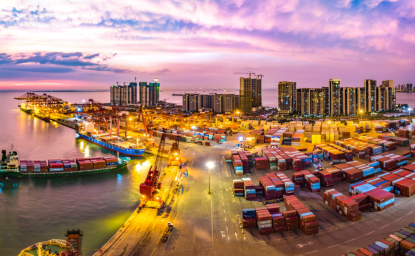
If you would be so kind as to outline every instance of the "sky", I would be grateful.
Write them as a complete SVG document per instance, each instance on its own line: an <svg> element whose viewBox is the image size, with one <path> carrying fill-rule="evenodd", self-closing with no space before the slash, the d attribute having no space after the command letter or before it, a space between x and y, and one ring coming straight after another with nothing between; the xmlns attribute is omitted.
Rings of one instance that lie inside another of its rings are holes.
<svg viewBox="0 0 415 256"><path fill-rule="evenodd" d="M415 82L415 1L411 0L208 0L100 0L8 0L0 2L0 90L29 90L42 89L65 90L105 90L117 82L152 82L155 77L159 78L162 90L172 90L200 88L239 89L239 77L248 75L235 73L252 72L263 75L263 89L276 89L279 81L297 81L297 87L317 88L328 85L329 78L340 78L342 86L363 86L363 79L376 79L379 85L382 80L394 80L394 84Z"/></svg>

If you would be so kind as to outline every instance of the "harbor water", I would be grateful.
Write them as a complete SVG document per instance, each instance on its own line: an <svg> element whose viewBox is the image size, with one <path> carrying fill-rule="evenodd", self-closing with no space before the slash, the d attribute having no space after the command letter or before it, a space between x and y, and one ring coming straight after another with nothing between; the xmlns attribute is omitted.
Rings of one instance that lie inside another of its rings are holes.
<svg viewBox="0 0 415 256"><path fill-rule="evenodd" d="M21 179L11 179L7 180L0 178L0 256L16 256L21 250L37 242L56 238L65 239L64 235L67 229L84 229L83 248L83 254L89 256L102 246L120 227L128 218L139 203L139 186L144 180L152 158L133 159L127 167L110 173L84 176L53 178ZM117 155L113 152L79 139L75 140L75 130L52 122L48 123L23 112L17 106L19 102L12 98L22 95L22 92L0 92L0 126L0 148L9 151L13 144L13 150L18 152L19 158L25 160L70 159L85 157ZM103 102L108 102L109 92L98 93L48 93L71 102L81 102L90 98Z"/></svg>
<svg viewBox="0 0 415 256"><path fill-rule="evenodd" d="M65 239L64 234L67 229L84 229L83 248L84 255L90 256L104 244L120 227L128 218L139 203L139 186L144 180L153 157L133 159L127 167L110 173L75 177L31 179L0 179L0 255L9 256L17 255L22 249L40 241L44 241L55 238L60 239ZM62 159L71 159L83 157L116 155L115 153L79 139L75 140L75 132L71 129L53 122L47 123L23 112L16 106L20 103L12 98L25 94L22 92L0 92L0 149L10 150L12 144L14 150L18 152L20 159L33 160ZM90 98L103 103L109 102L109 92L49 92L49 94L73 103L79 103ZM263 93L263 105L277 108L277 90L271 90ZM183 93L183 91L162 91L159 99L181 104L182 100L181 96L172 96L172 93ZM414 107L415 93L397 93L397 103L406 103Z"/></svg>

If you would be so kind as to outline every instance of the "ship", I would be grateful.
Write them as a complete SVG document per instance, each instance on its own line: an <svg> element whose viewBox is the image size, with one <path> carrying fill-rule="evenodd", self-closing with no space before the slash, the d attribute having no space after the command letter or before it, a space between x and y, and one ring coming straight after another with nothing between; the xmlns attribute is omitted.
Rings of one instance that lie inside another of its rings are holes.
<svg viewBox="0 0 415 256"><path fill-rule="evenodd" d="M173 93L172 96L183 96L183 94L177 94Z"/></svg>
<svg viewBox="0 0 415 256"><path fill-rule="evenodd" d="M30 114L32 113L32 109L27 106L26 107L26 103L22 103L19 105L17 105L21 108L19 109L29 114Z"/></svg>
<svg viewBox="0 0 415 256"><path fill-rule="evenodd" d="M54 239L46 241L45 241L34 244L22 250L18 255L19 256L30 256L34 255L38 256L59 255L63 255L66 251L71 255L77 255L74 253L75 249L71 244L67 243L67 241L59 239Z"/></svg>
<svg viewBox="0 0 415 256"><path fill-rule="evenodd" d="M130 160L128 157L106 157L82 158L67 160L44 160L40 161L22 160L20 161L16 151L12 149L7 156L6 151L2 149L2 159L0 169L0 177L9 178L44 178L57 177L74 176L95 174L106 173L125 167Z"/></svg>
<svg viewBox="0 0 415 256"><path fill-rule="evenodd" d="M39 112L34 112L33 114L34 116L47 122L50 122L50 117L43 114Z"/></svg>
<svg viewBox="0 0 415 256"><path fill-rule="evenodd" d="M107 134L101 134L93 136L84 131L76 132L77 138L81 138L98 145L108 149L119 153L120 154L130 156L141 157L145 151L145 146L131 143L126 141L122 141L110 142L113 138L118 138L116 137L112 137Z"/></svg>

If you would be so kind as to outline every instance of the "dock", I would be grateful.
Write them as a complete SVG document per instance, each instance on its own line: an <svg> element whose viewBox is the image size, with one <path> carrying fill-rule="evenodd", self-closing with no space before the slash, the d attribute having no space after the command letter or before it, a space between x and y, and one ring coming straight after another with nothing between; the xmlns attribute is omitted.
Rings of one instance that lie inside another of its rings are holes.
<svg viewBox="0 0 415 256"><path fill-rule="evenodd" d="M157 213L157 209L144 207L139 213L137 208L130 217L124 224L99 251L94 254L94 256L99 256L103 255L108 256L120 255L127 256L131 255L132 256L139 251L143 244L154 228L161 221L161 217ZM178 165L177 166L166 167L161 175L162 186L158 194L162 196L165 205L169 204L172 198L173 182L179 169Z"/></svg>

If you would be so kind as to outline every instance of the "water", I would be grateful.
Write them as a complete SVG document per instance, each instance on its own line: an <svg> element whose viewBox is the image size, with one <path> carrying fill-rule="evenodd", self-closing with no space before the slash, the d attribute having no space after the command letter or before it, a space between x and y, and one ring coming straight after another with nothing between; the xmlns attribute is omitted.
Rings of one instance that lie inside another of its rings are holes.
<svg viewBox="0 0 415 256"><path fill-rule="evenodd" d="M68 229L81 228L85 233L83 241L84 255L91 255L105 243L128 218L139 203L139 186L145 178L151 160L138 160L130 161L128 168L124 168L111 173L85 176L58 178L28 179L0 179L0 255L5 256L17 255L20 250L40 241L44 241L55 238L65 239L64 233ZM80 140L75 140L75 132L70 128L45 122L21 111L17 107L19 101L12 99L24 93L9 93L0 93L0 148L9 150L12 144L21 159L35 160L54 159L70 159L82 157L115 155L114 153L90 143ZM108 102L109 95L108 91L98 93L50 93L55 96L73 102L79 102L90 97L102 102Z"/></svg>
<svg viewBox="0 0 415 256"><path fill-rule="evenodd" d="M139 190L139 185L145 178L150 161L137 159L131 161L128 167L111 173L87 176L61 178L9 180L0 179L0 256L18 255L20 250L37 242L56 238L65 239L64 234L67 229L81 228L85 233L83 241L84 255L90 256L105 243L128 218L133 210L138 206ZM9 149L12 143L20 158L33 160L73 158L83 157L115 155L114 153L90 143L80 140L75 140L75 131L63 126L44 122L17 109L18 101L12 98L24 94L17 92L0 93L0 149ZM109 102L109 92L85 93L54 93L48 93L73 103L79 103L90 98L103 103ZM277 107L277 91L263 91L263 105ZM183 93L183 91L163 91L160 96L161 100L166 99L170 102L181 104L182 98L171 93ZM397 103L406 103L414 107L415 93L397 93Z"/></svg>

